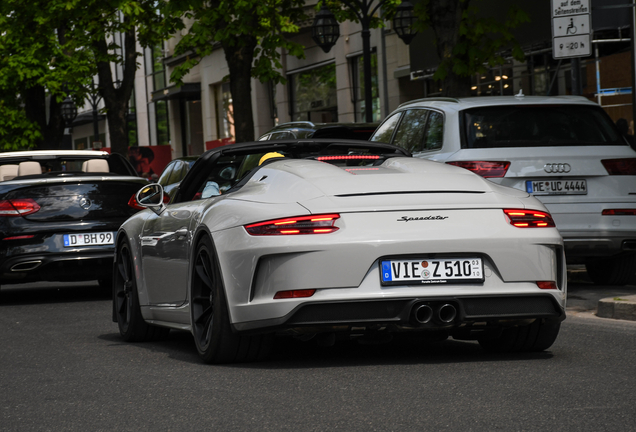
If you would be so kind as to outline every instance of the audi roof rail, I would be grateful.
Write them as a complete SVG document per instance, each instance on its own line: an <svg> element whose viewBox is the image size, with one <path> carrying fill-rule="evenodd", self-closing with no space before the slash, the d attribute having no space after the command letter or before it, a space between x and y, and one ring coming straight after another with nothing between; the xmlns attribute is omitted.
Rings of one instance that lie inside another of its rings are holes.
<svg viewBox="0 0 636 432"><path fill-rule="evenodd" d="M428 102L437 101L441 102L460 103L460 101L458 98L446 97L430 97L428 98L423 98L410 101L401 104L397 107L400 108L410 104L422 102Z"/></svg>

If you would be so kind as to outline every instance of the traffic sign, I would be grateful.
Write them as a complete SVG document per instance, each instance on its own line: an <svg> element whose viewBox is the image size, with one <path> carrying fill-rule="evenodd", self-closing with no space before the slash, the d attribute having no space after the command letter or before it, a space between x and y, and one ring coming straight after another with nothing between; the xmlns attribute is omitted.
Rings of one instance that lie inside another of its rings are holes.
<svg viewBox="0 0 636 432"><path fill-rule="evenodd" d="M592 50L591 31L591 15L590 0L552 0L552 20L553 54L554 58L582 57L591 55Z"/></svg>

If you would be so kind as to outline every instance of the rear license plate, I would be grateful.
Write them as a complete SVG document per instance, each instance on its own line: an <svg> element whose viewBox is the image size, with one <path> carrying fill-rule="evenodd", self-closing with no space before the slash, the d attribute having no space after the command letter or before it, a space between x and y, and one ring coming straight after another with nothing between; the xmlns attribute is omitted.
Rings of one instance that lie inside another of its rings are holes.
<svg viewBox="0 0 636 432"><path fill-rule="evenodd" d="M526 181L526 190L529 194L538 195L582 195L587 194L587 187L586 180L582 180L550 180Z"/></svg>
<svg viewBox="0 0 636 432"><path fill-rule="evenodd" d="M446 258L444 259L410 259L402 260L398 259L382 260L380 264L382 274L381 279L382 285L427 284L434 284L484 282L482 258L462 258L454 259Z"/></svg>
<svg viewBox="0 0 636 432"><path fill-rule="evenodd" d="M99 233L67 234L63 236L64 242L64 247L90 246L97 245L107 245L114 244L114 233L110 232L101 232Z"/></svg>

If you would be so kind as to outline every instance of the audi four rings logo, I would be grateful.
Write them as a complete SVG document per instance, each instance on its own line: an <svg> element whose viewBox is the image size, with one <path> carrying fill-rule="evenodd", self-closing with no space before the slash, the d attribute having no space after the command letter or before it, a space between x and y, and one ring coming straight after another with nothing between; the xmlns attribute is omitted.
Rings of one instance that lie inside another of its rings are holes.
<svg viewBox="0 0 636 432"><path fill-rule="evenodd" d="M544 171L547 173L569 173L571 170L571 166L567 163L549 163L544 165Z"/></svg>

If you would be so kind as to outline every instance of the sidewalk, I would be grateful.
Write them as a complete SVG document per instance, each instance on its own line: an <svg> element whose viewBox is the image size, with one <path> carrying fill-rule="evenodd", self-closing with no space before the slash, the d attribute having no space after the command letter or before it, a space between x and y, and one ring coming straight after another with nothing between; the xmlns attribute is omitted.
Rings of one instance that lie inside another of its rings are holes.
<svg viewBox="0 0 636 432"><path fill-rule="evenodd" d="M604 286L594 285L587 276L584 266L568 266L568 281L567 312L575 314L580 313L592 313L599 317L626 320L636 321L636 286L632 285L626 286Z"/></svg>

